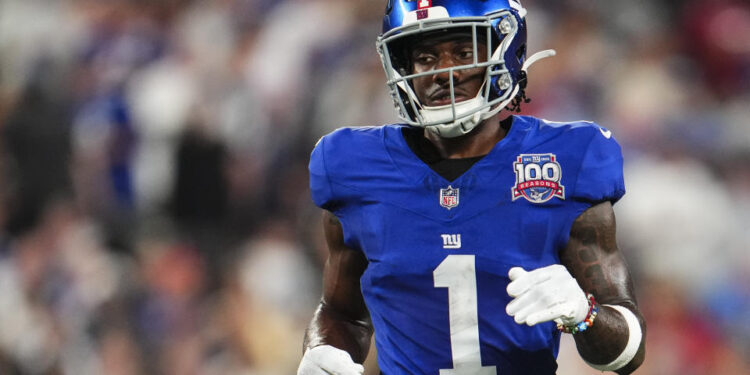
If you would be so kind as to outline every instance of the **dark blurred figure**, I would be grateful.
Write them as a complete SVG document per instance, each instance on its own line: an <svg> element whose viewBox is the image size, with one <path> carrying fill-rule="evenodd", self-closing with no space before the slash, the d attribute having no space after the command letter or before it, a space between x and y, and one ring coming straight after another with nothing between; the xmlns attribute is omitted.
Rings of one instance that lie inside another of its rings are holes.
<svg viewBox="0 0 750 375"><path fill-rule="evenodd" d="M8 163L3 181L7 191L8 216L7 231L12 237L27 231L35 226L42 212L55 200L69 198L71 194L71 182L69 170L71 151L70 133L71 129L71 111L68 103L61 95L64 91L58 90L59 76L51 62L42 60L31 75L31 79L17 104L9 114L0 134L3 150Z"/></svg>
<svg viewBox="0 0 750 375"><path fill-rule="evenodd" d="M194 127L190 127L182 136L179 142L176 161L176 176L173 200L173 213L176 220L184 224L209 225L216 224L225 217L227 206L227 186L224 172L226 157L226 150L223 144L207 136Z"/></svg>
<svg viewBox="0 0 750 375"><path fill-rule="evenodd" d="M179 141L176 153L176 173L171 204L172 214L183 236L197 248L208 263L209 285L213 287L218 285L220 276L219 268L228 246L228 238L225 230L228 200L228 187L226 174L227 152L225 145L210 134L201 123L194 123L187 126Z"/></svg>

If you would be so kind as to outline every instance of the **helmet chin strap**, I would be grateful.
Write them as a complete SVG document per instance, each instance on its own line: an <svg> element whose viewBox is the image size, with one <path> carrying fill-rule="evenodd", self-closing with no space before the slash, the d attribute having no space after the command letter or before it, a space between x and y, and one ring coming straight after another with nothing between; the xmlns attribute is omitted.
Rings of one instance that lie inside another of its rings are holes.
<svg viewBox="0 0 750 375"><path fill-rule="evenodd" d="M438 121L448 118L457 118L453 121L445 124L426 126L427 130L443 138L454 138L467 134L483 121L497 114L508 105L518 93L519 89L518 85L516 84L510 96L504 101L491 108L486 108L475 112L471 115L466 115L475 109L485 104L485 102L482 94L484 85L479 89L476 97L458 103L432 107L428 106L421 106L420 113L424 122L428 122ZM530 66L540 60L546 58L551 57L556 55L556 51L551 49L540 51L535 53L526 60L522 66L522 70L527 71Z"/></svg>

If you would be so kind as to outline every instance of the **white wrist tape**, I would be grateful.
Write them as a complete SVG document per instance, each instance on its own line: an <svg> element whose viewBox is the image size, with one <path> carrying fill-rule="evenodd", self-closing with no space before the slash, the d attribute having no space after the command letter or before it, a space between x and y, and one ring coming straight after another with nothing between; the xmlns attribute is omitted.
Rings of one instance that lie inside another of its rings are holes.
<svg viewBox="0 0 750 375"><path fill-rule="evenodd" d="M622 306L605 304L601 306L607 306L612 308L620 313L626 321L629 331L629 336L627 344L621 354L611 362L607 364L599 365L586 362L591 367L600 371L615 371L627 365L636 355L642 339L642 332L640 324L637 318L633 312Z"/></svg>

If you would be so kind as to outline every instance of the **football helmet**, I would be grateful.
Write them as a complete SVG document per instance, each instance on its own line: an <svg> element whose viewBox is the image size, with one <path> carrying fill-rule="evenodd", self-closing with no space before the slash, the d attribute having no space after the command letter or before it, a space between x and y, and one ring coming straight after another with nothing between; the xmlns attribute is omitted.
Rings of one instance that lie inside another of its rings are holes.
<svg viewBox="0 0 750 375"><path fill-rule="evenodd" d="M542 51L526 59L526 9L516 0L388 0L383 23L382 33L378 38L376 44L386 75L388 87L398 113L402 120L412 126L423 127L445 138L457 137L466 134L483 121L505 108L525 85L526 69L538 59L554 55L554 50ZM474 48L473 63L418 73L412 71L409 52L416 40L449 33L461 33L471 35ZM411 83L415 78L449 71L451 103L439 106L427 106L420 103ZM481 68L485 69L483 84L474 98L458 102L455 98L453 73L458 70ZM487 56L477 56L478 43L487 43Z"/></svg>

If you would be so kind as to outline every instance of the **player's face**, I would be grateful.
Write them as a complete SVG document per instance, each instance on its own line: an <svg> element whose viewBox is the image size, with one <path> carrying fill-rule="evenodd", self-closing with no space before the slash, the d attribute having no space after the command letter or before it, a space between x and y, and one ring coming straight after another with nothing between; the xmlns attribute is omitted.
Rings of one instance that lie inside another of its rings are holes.
<svg viewBox="0 0 750 375"><path fill-rule="evenodd" d="M474 63L474 50L471 36L459 36L451 39L425 40L417 43L411 53L411 60L413 73L420 73ZM450 72L442 72L415 78L412 83L413 88L422 105L429 106L439 106L451 104L450 79ZM475 97L483 84L486 68L480 68L453 70L453 82L456 102L467 100ZM487 55L487 48L485 44L480 42L477 47L477 54L478 62L486 61Z"/></svg>

